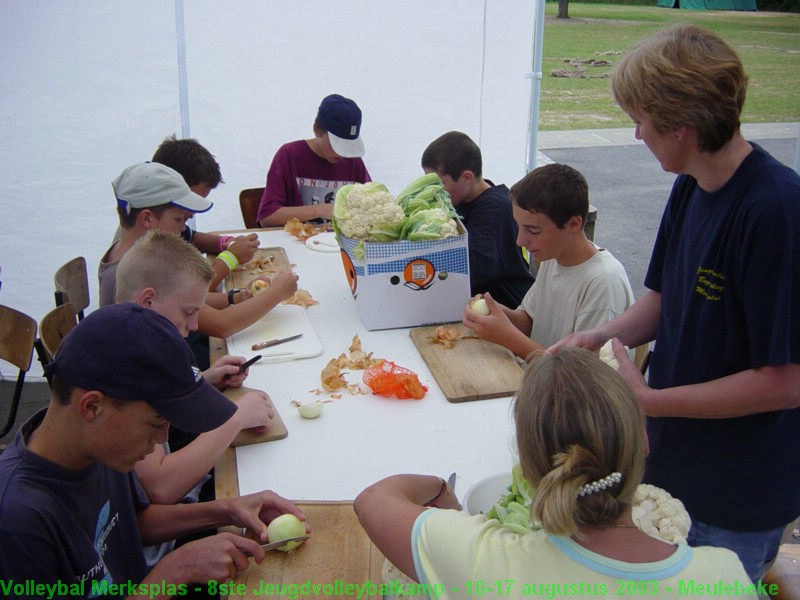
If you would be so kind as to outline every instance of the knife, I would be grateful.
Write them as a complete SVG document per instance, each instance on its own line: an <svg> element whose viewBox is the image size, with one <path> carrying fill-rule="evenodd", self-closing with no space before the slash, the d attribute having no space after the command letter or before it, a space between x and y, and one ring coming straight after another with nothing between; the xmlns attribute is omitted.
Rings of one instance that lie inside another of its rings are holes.
<svg viewBox="0 0 800 600"><path fill-rule="evenodd" d="M304 535L273 542L268 543L260 545L264 551L268 551L276 549L290 542L294 542L295 541L300 542L308 540L311 537L308 535Z"/></svg>
<svg viewBox="0 0 800 600"><path fill-rule="evenodd" d="M273 542L260 545L263 550L268 551L278 548L290 542L300 542L308 540L311 537L308 535L304 535Z"/></svg>
<svg viewBox="0 0 800 600"><path fill-rule="evenodd" d="M253 351L267 348L290 341L297 339L303 336L303 333L299 333L294 335L282 338L277 338L263 342L255 344L253 344L251 348Z"/></svg>
<svg viewBox="0 0 800 600"><path fill-rule="evenodd" d="M455 488L456 476L456 472L453 472L448 478L447 483L450 489L450 490L454 492Z"/></svg>
<svg viewBox="0 0 800 600"><path fill-rule="evenodd" d="M246 370L253 364L262 358L262 355L257 355L252 358L248 360L240 366L239 370L239 374L243 373Z"/></svg>

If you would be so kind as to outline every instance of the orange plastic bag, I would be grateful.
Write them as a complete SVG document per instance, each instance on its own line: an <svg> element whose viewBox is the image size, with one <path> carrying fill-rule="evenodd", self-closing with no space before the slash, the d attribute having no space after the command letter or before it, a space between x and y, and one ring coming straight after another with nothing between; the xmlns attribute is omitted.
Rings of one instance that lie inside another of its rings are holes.
<svg viewBox="0 0 800 600"><path fill-rule="evenodd" d="M378 364L365 369L362 381L376 394L384 396L395 396L399 399L419 399L423 398L428 388L422 384L415 373L390 361L385 360Z"/></svg>

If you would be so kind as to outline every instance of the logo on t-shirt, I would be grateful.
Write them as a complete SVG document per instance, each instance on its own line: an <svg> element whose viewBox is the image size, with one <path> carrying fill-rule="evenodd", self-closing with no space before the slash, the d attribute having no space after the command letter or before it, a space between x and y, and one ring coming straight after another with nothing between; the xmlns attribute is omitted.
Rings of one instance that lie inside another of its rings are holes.
<svg viewBox="0 0 800 600"><path fill-rule="evenodd" d="M721 301L724 288L724 274L709 268L699 267L697 271L697 278L695 288L695 292L702 296L707 300L712 301Z"/></svg>

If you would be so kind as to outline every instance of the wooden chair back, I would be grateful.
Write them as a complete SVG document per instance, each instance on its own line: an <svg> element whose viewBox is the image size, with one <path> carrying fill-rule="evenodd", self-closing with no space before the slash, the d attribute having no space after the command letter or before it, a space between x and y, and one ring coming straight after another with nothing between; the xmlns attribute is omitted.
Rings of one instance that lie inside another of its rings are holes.
<svg viewBox="0 0 800 600"><path fill-rule="evenodd" d="M634 351L634 362L642 374L645 374L649 365L649 361L651 352L650 347L650 342L636 347Z"/></svg>
<svg viewBox="0 0 800 600"><path fill-rule="evenodd" d="M256 218L259 206L265 187L259 188L252 188L241 190L239 197L240 209L246 229L261 228Z"/></svg>
<svg viewBox="0 0 800 600"><path fill-rule="evenodd" d="M84 310L89 307L90 301L87 267L85 258L78 257L71 260L58 269L54 275L55 293L55 305L59 306L68 303L72 304L80 320L84 319Z"/></svg>
<svg viewBox="0 0 800 600"><path fill-rule="evenodd" d="M67 333L78 324L77 313L70 302L57 307L48 313L41 321L39 327L39 337L35 340L34 344L38 358L43 368L51 361ZM45 373L49 385L52 379Z"/></svg>
<svg viewBox="0 0 800 600"><path fill-rule="evenodd" d="M31 365L37 329L37 324L35 320L24 313L8 307L0 305L0 358L17 367L19 371L15 387L7 413L5 422L0 428L0 438L10 431L15 422L25 376Z"/></svg>

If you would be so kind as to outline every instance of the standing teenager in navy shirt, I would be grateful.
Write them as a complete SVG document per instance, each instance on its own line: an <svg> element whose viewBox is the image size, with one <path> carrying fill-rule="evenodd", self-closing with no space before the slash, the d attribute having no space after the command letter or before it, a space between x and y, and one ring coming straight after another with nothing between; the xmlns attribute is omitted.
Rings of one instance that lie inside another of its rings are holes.
<svg viewBox="0 0 800 600"><path fill-rule="evenodd" d="M643 140L665 170L678 175L663 215L645 282L649 291L621 316L592 331L574 334L554 347L566 343L595 349L612 337L631 347L656 340L647 383L624 354L619 343L614 344L621 371L647 414L650 446L645 480L663 488L683 501L694 522L688 541L693 545L717 545L736 551L751 578L760 579L776 556L784 529L800 515L800 444L796 443L800 420L800 189L800 176L741 135L740 120L748 80L737 54L716 33L684 23L658 33L622 57L612 76L612 88L616 101L634 120L637 138Z"/></svg>

